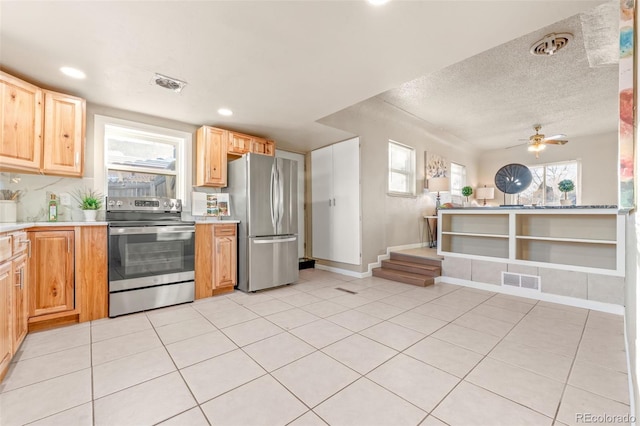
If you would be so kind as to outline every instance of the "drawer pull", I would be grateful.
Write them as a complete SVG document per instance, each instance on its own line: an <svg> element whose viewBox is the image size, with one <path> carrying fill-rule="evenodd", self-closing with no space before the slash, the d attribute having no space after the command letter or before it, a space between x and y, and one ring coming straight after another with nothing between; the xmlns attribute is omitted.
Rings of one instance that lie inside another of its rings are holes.
<svg viewBox="0 0 640 426"><path fill-rule="evenodd" d="M29 239L21 241L20 240L20 244L28 244L28 258L31 258L31 240L27 240Z"/></svg>

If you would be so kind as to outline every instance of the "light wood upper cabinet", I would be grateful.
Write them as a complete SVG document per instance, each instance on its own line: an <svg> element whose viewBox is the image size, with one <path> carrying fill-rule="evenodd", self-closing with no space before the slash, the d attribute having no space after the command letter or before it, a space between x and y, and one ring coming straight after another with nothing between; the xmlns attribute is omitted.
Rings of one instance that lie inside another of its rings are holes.
<svg viewBox="0 0 640 426"><path fill-rule="evenodd" d="M237 224L196 224L195 269L195 294L196 300L214 295L233 291L237 281Z"/></svg>
<svg viewBox="0 0 640 426"><path fill-rule="evenodd" d="M84 99L49 91L44 91L44 128L43 151L43 173L52 175L75 176L83 176L85 136L85 112L86 108Z"/></svg>
<svg viewBox="0 0 640 426"><path fill-rule="evenodd" d="M228 147L227 152L233 154L242 155L251 151L253 138L252 136L247 135L235 132L229 132L229 143Z"/></svg>
<svg viewBox="0 0 640 426"><path fill-rule="evenodd" d="M85 100L80 98L42 89L8 74L0 72L0 143L0 171L11 171L52 175L79 177L83 176L85 138L86 104Z"/></svg>
<svg viewBox="0 0 640 426"><path fill-rule="evenodd" d="M0 379L1 381L8 368L12 355L12 340L11 301L13 280L12 267L12 262L0 263Z"/></svg>
<svg viewBox="0 0 640 426"><path fill-rule="evenodd" d="M33 317L75 310L74 261L74 230L56 230L54 231L29 231L29 238L32 242L32 257L30 261L29 300L29 318Z"/></svg>
<svg viewBox="0 0 640 426"><path fill-rule="evenodd" d="M265 150L264 154L267 155L271 156L275 156L275 142L272 140L267 140L265 146Z"/></svg>
<svg viewBox="0 0 640 426"><path fill-rule="evenodd" d="M24 172L39 172L41 165L42 141L42 89L0 71L0 100L2 104L0 110L0 170Z"/></svg>
<svg viewBox="0 0 640 426"><path fill-rule="evenodd" d="M28 258L26 253L13 260L13 285L12 318L13 322L12 345L12 354L16 353L20 345L26 336L28 329Z"/></svg>
<svg viewBox="0 0 640 426"><path fill-rule="evenodd" d="M201 186L224 187L227 185L227 143L228 131L207 126L203 126L197 130L196 137L196 186Z"/></svg>
<svg viewBox="0 0 640 426"><path fill-rule="evenodd" d="M266 139L240 133L236 132L229 132L229 142L227 152L230 156L236 158L249 152L272 156L275 155L275 143L271 140Z"/></svg>

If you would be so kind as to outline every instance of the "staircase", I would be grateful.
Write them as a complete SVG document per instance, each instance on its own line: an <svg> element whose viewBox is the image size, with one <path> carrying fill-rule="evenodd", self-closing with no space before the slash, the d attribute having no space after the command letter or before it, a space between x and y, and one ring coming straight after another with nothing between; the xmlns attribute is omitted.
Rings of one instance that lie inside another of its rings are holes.
<svg viewBox="0 0 640 426"><path fill-rule="evenodd" d="M372 269L373 276L424 287L434 284L434 278L441 275L441 258L436 256L434 257L424 257L401 253L402 252L391 252L390 259L382 261L382 267Z"/></svg>

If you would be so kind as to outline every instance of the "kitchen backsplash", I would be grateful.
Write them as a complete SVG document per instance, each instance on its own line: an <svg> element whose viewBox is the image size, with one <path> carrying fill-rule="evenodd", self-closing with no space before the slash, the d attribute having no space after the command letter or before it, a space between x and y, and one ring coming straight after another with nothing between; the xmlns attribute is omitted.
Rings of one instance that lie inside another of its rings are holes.
<svg viewBox="0 0 640 426"><path fill-rule="evenodd" d="M17 207L17 222L47 221L49 194L54 193L58 202L58 222L77 221L84 221L83 213L72 195L80 189L93 188L94 178L69 178L50 176L23 174L1 172L0 177L0 189L20 190L21 194ZM70 194L70 200L69 205L63 205L61 199L63 194ZM98 212L97 221L104 220L104 207Z"/></svg>

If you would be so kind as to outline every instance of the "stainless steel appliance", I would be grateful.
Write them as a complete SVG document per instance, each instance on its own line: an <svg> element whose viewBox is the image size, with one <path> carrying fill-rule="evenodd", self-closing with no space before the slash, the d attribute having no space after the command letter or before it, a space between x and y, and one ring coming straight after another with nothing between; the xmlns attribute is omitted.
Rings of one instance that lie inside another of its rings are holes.
<svg viewBox="0 0 640 426"><path fill-rule="evenodd" d="M180 200L163 198L120 198L108 197L106 216L109 226L109 317L187 302L194 301L194 264L195 226L194 222L183 222L181 218L182 204Z"/></svg>
<svg viewBox="0 0 640 426"><path fill-rule="evenodd" d="M249 153L228 164L228 186L226 190L231 196L233 218L240 221L238 231L238 289L246 292L259 290L295 282L298 278L297 235L297 161L257 154Z"/></svg>

